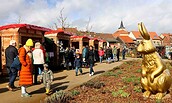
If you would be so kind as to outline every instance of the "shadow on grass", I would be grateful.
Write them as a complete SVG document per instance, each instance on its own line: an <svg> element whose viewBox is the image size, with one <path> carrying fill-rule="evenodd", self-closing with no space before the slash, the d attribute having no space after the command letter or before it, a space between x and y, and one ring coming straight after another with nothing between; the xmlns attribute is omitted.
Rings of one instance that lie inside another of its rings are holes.
<svg viewBox="0 0 172 103"><path fill-rule="evenodd" d="M54 92L59 90L63 90L67 88L68 86L69 85L59 86L66 83L69 83L69 81L66 82L55 83L54 82L51 86L52 91ZM34 91L30 92L31 96L33 94L35 94L45 93L45 87L43 87L39 89Z"/></svg>

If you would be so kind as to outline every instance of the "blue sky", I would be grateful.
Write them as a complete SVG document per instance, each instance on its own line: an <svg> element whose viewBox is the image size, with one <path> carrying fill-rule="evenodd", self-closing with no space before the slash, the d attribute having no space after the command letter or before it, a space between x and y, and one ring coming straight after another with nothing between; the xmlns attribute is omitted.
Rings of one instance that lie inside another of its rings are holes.
<svg viewBox="0 0 172 103"><path fill-rule="evenodd" d="M47 27L53 27L56 22L60 28L59 23L57 19L59 16L61 8L64 8L63 13L64 16L67 17L67 23L72 27L76 27L80 30L86 30L86 26L90 17L90 26L92 26L91 31L97 32L112 33L118 29L121 19L124 23L124 25L128 31L138 30L137 25L140 21L144 22L149 32L150 31L154 31L158 33L158 34L163 33L172 33L171 25L172 21L172 0L1 0L0 9L0 25L4 25L14 23L18 23L19 18L21 18L21 23L27 23Z"/></svg>

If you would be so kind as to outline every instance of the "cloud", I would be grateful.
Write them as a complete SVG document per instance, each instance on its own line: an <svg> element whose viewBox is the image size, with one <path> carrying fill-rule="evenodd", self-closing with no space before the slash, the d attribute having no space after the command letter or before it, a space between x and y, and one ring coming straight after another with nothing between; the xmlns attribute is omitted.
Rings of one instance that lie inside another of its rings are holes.
<svg viewBox="0 0 172 103"><path fill-rule="evenodd" d="M67 19L66 23L70 23L70 27L77 27L78 29L85 30L87 23L89 18L91 18L90 24L92 27L92 31L99 32L106 32L113 33L118 29L121 19L124 23L124 25L128 31L137 30L137 26L138 22L144 22L149 32L150 31L154 31L158 33L158 34L166 32L172 32L170 25L172 21L172 0L155 0L157 1L151 0L11 0L10 2L7 0L1 0L0 9L0 25L3 25L11 23L17 23L20 16L22 20L22 23L26 23L38 25L48 27L54 25L55 22L60 26L57 20L60 10L64 7L63 14Z"/></svg>

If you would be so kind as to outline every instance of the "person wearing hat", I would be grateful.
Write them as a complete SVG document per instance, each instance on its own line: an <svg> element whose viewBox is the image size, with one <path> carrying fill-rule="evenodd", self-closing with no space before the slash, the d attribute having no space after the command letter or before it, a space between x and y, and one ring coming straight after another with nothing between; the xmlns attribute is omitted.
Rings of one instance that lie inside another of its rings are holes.
<svg viewBox="0 0 172 103"><path fill-rule="evenodd" d="M28 86L33 84L32 71L32 58L31 47L33 46L33 42L32 39L28 39L25 44L24 46L19 49L19 60L21 64L21 70L19 72L19 84L21 87L21 97L31 97L31 95L27 93L26 88Z"/></svg>
<svg viewBox="0 0 172 103"><path fill-rule="evenodd" d="M10 90L12 91L13 90L17 87L14 86L14 82L17 76L17 74L18 70L15 68L11 67L12 64L14 60L14 57L15 59L18 54L18 51L16 47L15 48L16 44L16 41L15 40L11 40L10 43L10 44L5 50L6 64L7 71L9 75L9 83L6 87Z"/></svg>
<svg viewBox="0 0 172 103"><path fill-rule="evenodd" d="M36 85L37 84L38 70L39 69L40 69L42 73L43 70L44 58L43 50L39 48L41 47L41 46L40 42L36 42L35 44L35 48L32 53L33 57L33 61L34 71L34 84Z"/></svg>
<svg viewBox="0 0 172 103"><path fill-rule="evenodd" d="M51 88L50 87L53 80L53 72L49 69L47 64L42 65L44 66L44 69L42 73L41 72L40 81L41 83L42 81L45 87L46 93L48 96L50 94L50 90Z"/></svg>

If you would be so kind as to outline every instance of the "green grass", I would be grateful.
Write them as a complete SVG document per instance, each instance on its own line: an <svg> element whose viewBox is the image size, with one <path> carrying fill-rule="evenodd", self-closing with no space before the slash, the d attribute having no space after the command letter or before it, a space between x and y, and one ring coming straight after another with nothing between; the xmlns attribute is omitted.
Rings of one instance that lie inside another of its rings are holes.
<svg viewBox="0 0 172 103"><path fill-rule="evenodd" d="M113 76L115 77L120 76L118 75L123 73L122 70L117 70L117 72L116 73L112 71L108 71L103 74L105 76Z"/></svg>
<svg viewBox="0 0 172 103"><path fill-rule="evenodd" d="M141 69L137 69L136 73L141 73L142 69L140 68Z"/></svg>
<svg viewBox="0 0 172 103"><path fill-rule="evenodd" d="M140 77L132 76L130 77L123 77L122 80L126 83L132 82L135 83L139 83L140 81Z"/></svg>
<svg viewBox="0 0 172 103"><path fill-rule="evenodd" d="M102 75L107 76L115 76L116 78L117 74L111 71L108 71L106 72Z"/></svg>
<svg viewBox="0 0 172 103"><path fill-rule="evenodd" d="M75 96L80 94L80 92L76 90L72 90L71 92L72 96Z"/></svg>
<svg viewBox="0 0 172 103"><path fill-rule="evenodd" d="M130 93L128 93L121 89L117 90L119 91L112 91L112 96L115 97L119 97L117 96L124 97L125 98L130 96Z"/></svg>
<svg viewBox="0 0 172 103"><path fill-rule="evenodd" d="M134 86L134 90L133 88L134 91L139 93L142 92L141 87L139 86Z"/></svg>
<svg viewBox="0 0 172 103"><path fill-rule="evenodd" d="M82 84L81 86L84 86L92 88L100 89L100 88L105 86L104 82L98 81L91 81L91 80L87 82Z"/></svg>

